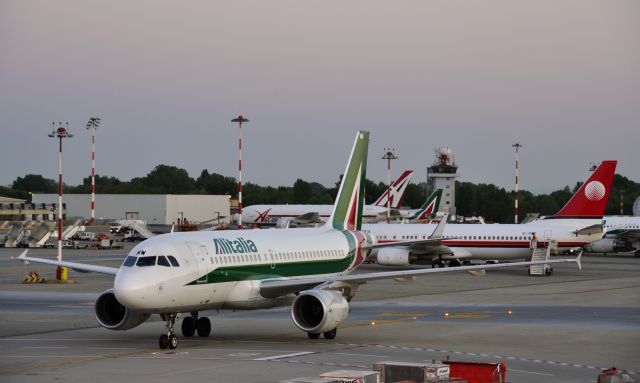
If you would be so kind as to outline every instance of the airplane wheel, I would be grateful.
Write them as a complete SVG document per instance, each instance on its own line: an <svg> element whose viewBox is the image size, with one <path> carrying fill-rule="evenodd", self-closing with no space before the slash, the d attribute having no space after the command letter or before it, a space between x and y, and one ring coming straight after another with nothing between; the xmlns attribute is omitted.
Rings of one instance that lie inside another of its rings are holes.
<svg viewBox="0 0 640 383"><path fill-rule="evenodd" d="M181 327L183 336L188 337L192 337L194 334L196 330L196 322L194 318L190 316L188 316L183 319Z"/></svg>
<svg viewBox="0 0 640 383"><path fill-rule="evenodd" d="M640 258L640 250L636 250L634 254L635 257Z"/></svg>
<svg viewBox="0 0 640 383"><path fill-rule="evenodd" d="M308 332L307 335L308 333L308 338L311 339L319 339L320 335L320 333L314 333Z"/></svg>
<svg viewBox="0 0 640 383"><path fill-rule="evenodd" d="M196 324L196 329L199 337L207 337L210 335L211 329L211 323L208 317L203 317L199 318Z"/></svg>
<svg viewBox="0 0 640 383"><path fill-rule="evenodd" d="M169 350L170 349L176 349L178 344L178 340L176 335L175 334L171 334L168 338L169 345L168 343Z"/></svg>
<svg viewBox="0 0 640 383"><path fill-rule="evenodd" d="M334 329L327 332L324 332L323 334L326 340L327 339L335 339L335 338L337 334L337 328L334 328Z"/></svg>
<svg viewBox="0 0 640 383"><path fill-rule="evenodd" d="M456 260L452 260L450 261L448 266L451 267L456 267L460 266L460 262Z"/></svg>
<svg viewBox="0 0 640 383"><path fill-rule="evenodd" d="M167 349L169 345L169 338L166 333L159 336L159 347L162 349Z"/></svg>

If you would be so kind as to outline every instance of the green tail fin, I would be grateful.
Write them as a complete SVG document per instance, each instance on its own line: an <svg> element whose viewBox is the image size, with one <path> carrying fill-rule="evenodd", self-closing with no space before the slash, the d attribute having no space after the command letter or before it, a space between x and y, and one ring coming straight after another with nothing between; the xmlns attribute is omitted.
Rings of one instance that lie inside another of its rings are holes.
<svg viewBox="0 0 640 383"><path fill-rule="evenodd" d="M356 136L349 161L345 170L332 213L325 226L330 225L335 229L342 230L360 230L362 222L362 214L364 202L367 158L368 152L369 132L365 131L359 131Z"/></svg>
<svg viewBox="0 0 640 383"><path fill-rule="evenodd" d="M425 219L432 214L436 213L438 211L442 194L442 189L437 189L429 196L425 202L415 214L408 219L412 220L416 220Z"/></svg>

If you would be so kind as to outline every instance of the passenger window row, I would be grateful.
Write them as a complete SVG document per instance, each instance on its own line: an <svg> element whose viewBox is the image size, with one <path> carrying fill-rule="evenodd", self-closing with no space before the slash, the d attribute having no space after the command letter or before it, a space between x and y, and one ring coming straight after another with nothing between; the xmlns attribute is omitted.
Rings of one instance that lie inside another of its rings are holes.
<svg viewBox="0 0 640 383"><path fill-rule="evenodd" d="M290 261L314 259L319 259L342 256L342 251L333 249L333 250L302 251L284 252L278 252L271 254L271 258L266 254L254 254L232 255L210 256L209 259L211 264L216 265L223 265L249 263L274 263L280 261Z"/></svg>

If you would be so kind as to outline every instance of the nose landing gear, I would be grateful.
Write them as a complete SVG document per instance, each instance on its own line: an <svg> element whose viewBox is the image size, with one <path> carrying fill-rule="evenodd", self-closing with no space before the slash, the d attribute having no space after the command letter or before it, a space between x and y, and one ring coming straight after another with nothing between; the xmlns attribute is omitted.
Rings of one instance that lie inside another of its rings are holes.
<svg viewBox="0 0 640 383"><path fill-rule="evenodd" d="M159 336L159 347L162 349L176 349L177 347L178 341L174 331L175 322L177 315L176 313L164 314L161 316L166 323L166 333Z"/></svg>

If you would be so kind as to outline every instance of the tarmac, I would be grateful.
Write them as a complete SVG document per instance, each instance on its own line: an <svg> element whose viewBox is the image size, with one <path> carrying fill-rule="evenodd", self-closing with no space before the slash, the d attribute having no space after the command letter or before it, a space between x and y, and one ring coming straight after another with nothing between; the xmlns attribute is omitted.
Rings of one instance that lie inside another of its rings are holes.
<svg viewBox="0 0 640 383"><path fill-rule="evenodd" d="M362 286L352 301L349 317L339 329L335 340L311 340L293 324L288 308L238 312L203 312L212 319L212 335L207 338L183 338L180 333L178 350L158 350L157 339L165 326L156 315L139 327L126 331L110 331L98 326L94 318L93 303L98 294L112 287L112 276L68 272L76 284L22 284L23 277L33 270L48 278L55 278L55 269L51 266L31 264L25 265L9 258L19 255L22 249L0 249L0 314L4 321L0 329L0 382L90 381L95 382L133 381L140 382L209 381L216 382L277 382L302 376L315 377L324 372L340 369L370 369L373 363L386 360L416 362L448 359L458 361L505 362L508 382L595 382L600 370L614 366L627 370L640 382L640 260L630 255L602 256L584 255L582 271L573 264L556 265L551 277L530 277L525 268L491 270L484 277L457 272L425 276L409 282L377 281ZM125 250L64 250L64 260L119 266L131 244L127 244ZM55 258L56 249L32 249L28 255ZM389 270L377 265L362 265L362 272Z"/></svg>

